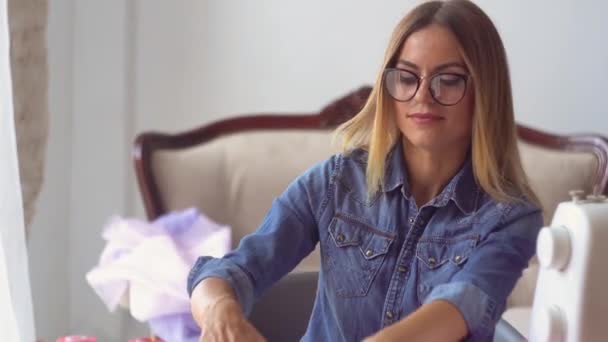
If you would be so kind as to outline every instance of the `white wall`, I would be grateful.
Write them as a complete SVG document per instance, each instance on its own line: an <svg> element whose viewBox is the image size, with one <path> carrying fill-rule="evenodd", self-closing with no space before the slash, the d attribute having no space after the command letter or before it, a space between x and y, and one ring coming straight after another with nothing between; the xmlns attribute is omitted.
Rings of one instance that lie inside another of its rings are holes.
<svg viewBox="0 0 608 342"><path fill-rule="evenodd" d="M394 24L412 1L384 1L382 8L365 1L328 1L316 0L304 2L266 1L247 2L231 0L221 1L179 2L147 1L137 1L138 12L136 70L136 129L182 129L230 114L255 111L274 110L297 111L318 109L332 99L372 80L381 60L385 43Z"/></svg>
<svg viewBox="0 0 608 342"><path fill-rule="evenodd" d="M49 41L52 121L47 176L30 247L37 327L42 336L52 337L60 333L75 332L95 334L102 340L112 341L141 333L143 329L124 322L125 313L109 314L84 281L84 273L93 267L103 246L99 233L107 218L112 214L143 215L132 177L132 168L129 158L130 144L136 132L149 129L175 131L237 113L268 111L307 111L319 109L329 101L364 84L371 84L380 65L386 43L395 22L418 1L388 0L382 2L313 0L299 3L276 0L242 1L182 1L136 0L132 1L52 0L50 6ZM560 133L593 131L608 135L608 123L603 102L608 76L608 46L604 43L608 24L601 16L608 11L608 3L599 0L525 1L478 0L495 21L503 37L510 60L518 121Z"/></svg>
<svg viewBox="0 0 608 342"><path fill-rule="evenodd" d="M68 264L71 273L69 287L72 298L70 302L70 332L93 334L101 341L119 341L130 332L131 326L123 327L124 310L111 315L85 281L84 275L96 264L104 244L100 236L103 225L115 214L126 215L129 210L131 172L130 161L131 127L129 66L131 51L129 12L130 6L127 1L74 1L73 95L72 166L69 223L70 230L69 245L71 255Z"/></svg>
<svg viewBox="0 0 608 342"><path fill-rule="evenodd" d="M129 52L127 19L129 4L122 1L88 1L58 0L49 2L49 24L48 33L51 125L44 185L29 244L37 333L39 337L51 340L60 335L73 334L88 334L97 336L100 341L119 341L124 336L142 335L142 326L123 326L125 312L110 314L86 283L84 275L96 263L103 246L100 234L103 225L112 214L128 214L130 194L131 170L128 166L131 136L126 134L130 129L128 74Z"/></svg>
<svg viewBox="0 0 608 342"><path fill-rule="evenodd" d="M367 1L329 1L315 0L297 3L274 0L250 2L225 0L221 1L187 2L138 1L136 104L136 129L181 129L229 114L265 110L299 110L319 108L329 100L363 84L371 84L381 62L385 46L393 26L405 12L419 1L385 0L381 5ZM602 99L608 74L608 47L605 43L608 26L604 16L608 9L608 3L598 0L575 0L514 1L478 0L478 4L493 18L502 34L510 60L518 121L557 132L600 131L608 134L608 120L604 120Z"/></svg>
<svg viewBox="0 0 608 342"><path fill-rule="evenodd" d="M495 21L503 37L510 62L513 83L516 117L519 121L559 133L586 132L597 132L608 136L608 112L603 100L606 96L606 84L608 80L608 22L605 15L608 11L608 2L599 0L507 1L483 0L478 2Z"/></svg>
<svg viewBox="0 0 608 342"><path fill-rule="evenodd" d="M69 201L69 191L72 160L71 156L72 128L71 120L72 80L72 34L73 30L72 9L72 0L54 0L49 2L49 12L47 36L49 73L49 99L50 127L47 148L44 182L31 229L28 243L32 292L37 335L48 338L55 337L68 331L67 309L69 301L68 261Z"/></svg>

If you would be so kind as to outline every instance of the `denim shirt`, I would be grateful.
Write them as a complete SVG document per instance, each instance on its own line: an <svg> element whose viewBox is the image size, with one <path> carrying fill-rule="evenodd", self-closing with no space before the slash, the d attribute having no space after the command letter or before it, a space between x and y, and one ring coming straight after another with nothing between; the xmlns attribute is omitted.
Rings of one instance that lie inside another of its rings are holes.
<svg viewBox="0 0 608 342"><path fill-rule="evenodd" d="M437 197L418 208L409 190L402 147L398 142L387 157L384 185L376 195L368 197L365 176L367 153L361 150L335 155L311 168L289 185L285 192L275 199L270 210L256 232L242 239L238 248L221 258L200 257L190 272L188 283L189 293L202 280L208 277L221 277L231 285L245 313L249 313L255 301L271 286L292 269L319 244L321 260L317 295L309 324L303 341L359 341L404 318L424 304L437 300L446 300L458 308L466 321L469 341L492 341L495 326L505 309L506 299L535 251L535 240L542 223L541 209L525 201L506 203L494 201L476 184L470 158Z"/></svg>

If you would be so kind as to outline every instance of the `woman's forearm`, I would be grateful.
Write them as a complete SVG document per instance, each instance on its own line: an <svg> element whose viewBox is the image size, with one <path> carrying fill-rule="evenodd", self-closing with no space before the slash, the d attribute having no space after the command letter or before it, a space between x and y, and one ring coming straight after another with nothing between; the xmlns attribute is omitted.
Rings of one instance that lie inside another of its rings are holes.
<svg viewBox="0 0 608 342"><path fill-rule="evenodd" d="M446 301L438 300L424 305L410 315L398 322L383 329L371 337L365 340L365 342L384 341L413 341L417 342L434 341L460 341L468 334L467 326L463 316L455 306Z"/></svg>
<svg viewBox="0 0 608 342"><path fill-rule="evenodd" d="M221 301L230 301L234 302L235 306L239 306L234 291L226 281L220 278L215 278L211 277L203 280L198 284L197 284L192 293L191 300L191 311L196 322L203 322L205 313L209 307Z"/></svg>

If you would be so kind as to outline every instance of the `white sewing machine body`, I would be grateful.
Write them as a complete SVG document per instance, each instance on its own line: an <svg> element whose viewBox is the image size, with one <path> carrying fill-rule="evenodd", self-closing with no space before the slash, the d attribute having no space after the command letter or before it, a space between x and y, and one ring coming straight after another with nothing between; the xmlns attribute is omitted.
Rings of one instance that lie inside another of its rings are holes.
<svg viewBox="0 0 608 342"><path fill-rule="evenodd" d="M550 227L542 228L537 241L537 254L541 266L536 287L531 319L530 342L549 342L608 341L608 268L606 264L608 260L608 200L602 196L588 196L586 200L576 196L573 201L560 203L555 213Z"/></svg>

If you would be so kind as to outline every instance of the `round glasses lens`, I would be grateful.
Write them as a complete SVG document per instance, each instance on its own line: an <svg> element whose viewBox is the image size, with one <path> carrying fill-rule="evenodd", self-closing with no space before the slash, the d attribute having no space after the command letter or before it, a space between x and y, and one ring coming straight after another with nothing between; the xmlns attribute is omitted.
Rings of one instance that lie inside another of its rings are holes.
<svg viewBox="0 0 608 342"><path fill-rule="evenodd" d="M464 97L466 89L466 80L463 75L455 74L445 73L435 75L430 81L430 92L434 99L439 103L445 105L453 105L459 102Z"/></svg>
<svg viewBox="0 0 608 342"><path fill-rule="evenodd" d="M395 99L399 101L408 101L414 96L418 87L418 77L414 74L405 70L393 69L388 69L385 75L385 86L390 95Z"/></svg>

